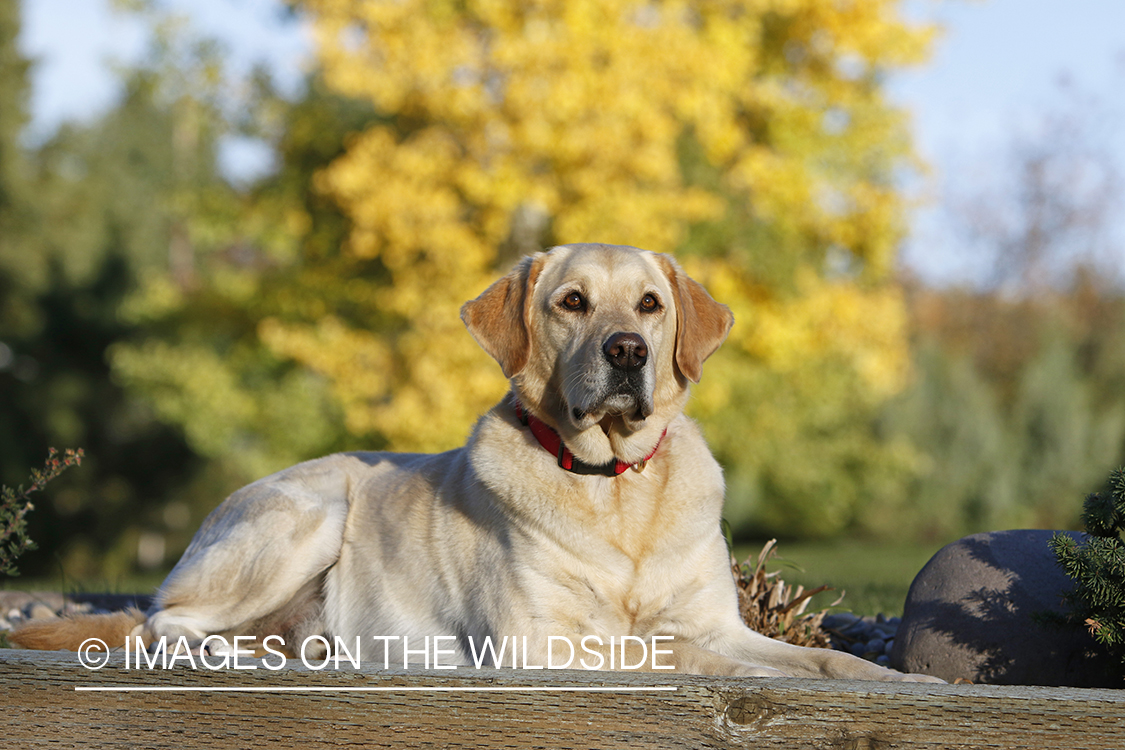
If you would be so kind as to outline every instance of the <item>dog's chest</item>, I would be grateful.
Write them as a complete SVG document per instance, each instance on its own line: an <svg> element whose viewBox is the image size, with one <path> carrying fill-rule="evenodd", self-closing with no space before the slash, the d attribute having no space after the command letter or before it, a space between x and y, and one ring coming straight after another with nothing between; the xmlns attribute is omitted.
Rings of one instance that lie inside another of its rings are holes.
<svg viewBox="0 0 1125 750"><path fill-rule="evenodd" d="M625 475L617 478L599 478L576 482L568 491L556 493L551 498L548 513L552 517L541 527L556 531L536 541L548 546L557 545L571 550L577 562L593 569L603 569L607 575L621 577L631 570L639 570L656 550L679 535L677 527L683 521L681 503L658 490L663 483L655 471L646 477Z"/></svg>
<svg viewBox="0 0 1125 750"><path fill-rule="evenodd" d="M605 636L640 635L666 631L668 623L692 618L692 603L703 582L693 580L707 565L670 565L667 557L655 554L633 557L610 545L590 544L587 554L557 567L550 585L551 594L540 600L548 611L543 613L549 621L566 623L571 631Z"/></svg>
<svg viewBox="0 0 1125 750"><path fill-rule="evenodd" d="M573 519L570 536L537 539L536 557L545 564L540 568L550 579L551 595L542 599L552 620L568 623L577 632L611 635L639 634L660 630L662 620L688 615L680 610L688 607L698 584L692 582L705 566L700 563L707 545L703 538L715 535L699 526L697 517L680 515L674 503L656 501L657 495L640 492L633 495L609 491L590 497L589 513L597 520Z"/></svg>

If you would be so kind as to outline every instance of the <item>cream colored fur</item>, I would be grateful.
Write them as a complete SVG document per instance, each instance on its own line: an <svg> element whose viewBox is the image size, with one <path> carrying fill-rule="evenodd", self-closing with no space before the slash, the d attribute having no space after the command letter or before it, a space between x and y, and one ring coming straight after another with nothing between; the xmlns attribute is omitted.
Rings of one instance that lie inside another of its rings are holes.
<svg viewBox="0 0 1125 750"><path fill-rule="evenodd" d="M741 622L720 520L724 489L721 471L695 424L682 414L691 383L726 335L733 318L668 257L621 246L574 245L529 257L462 310L465 324L511 380L511 394L479 420L465 447L442 454L347 453L303 463L249 485L231 496L209 516L159 592L156 607L131 632L147 636L282 635L288 643L320 633L371 643L370 636L458 636L457 656L450 662L470 663L466 639L526 637L531 663L543 664L548 636L581 637L674 636L662 661L682 672L733 675L781 675L888 680L933 679L898 673L836 651L795 647L754 633ZM531 413L556 429L576 457L591 464L640 461L660 446L643 471L629 470L617 477L575 475L562 470L515 416L515 397ZM607 339L619 331L641 336L648 352L626 387L602 350Z"/></svg>

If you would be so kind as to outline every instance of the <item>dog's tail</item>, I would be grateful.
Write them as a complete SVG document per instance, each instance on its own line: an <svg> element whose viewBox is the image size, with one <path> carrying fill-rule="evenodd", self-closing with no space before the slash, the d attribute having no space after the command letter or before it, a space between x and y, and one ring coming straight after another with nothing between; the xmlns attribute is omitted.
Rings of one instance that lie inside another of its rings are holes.
<svg viewBox="0 0 1125 750"><path fill-rule="evenodd" d="M102 614L86 614L31 622L18 628L9 635L8 641L18 648L42 650L64 650L77 651L82 643L90 638L98 638L111 649L125 645L126 639L146 621L146 615L138 609L131 608L124 611Z"/></svg>

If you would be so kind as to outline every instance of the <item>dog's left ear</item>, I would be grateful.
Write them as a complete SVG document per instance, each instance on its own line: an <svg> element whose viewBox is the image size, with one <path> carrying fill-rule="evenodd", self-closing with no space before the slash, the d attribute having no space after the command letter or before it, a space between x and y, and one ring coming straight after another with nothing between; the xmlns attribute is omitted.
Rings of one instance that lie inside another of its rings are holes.
<svg viewBox="0 0 1125 750"><path fill-rule="evenodd" d="M509 273L486 289L481 295L461 306L461 319L475 339L500 365L506 378L510 378L519 373L527 363L530 347L528 317L532 291L545 254L526 257Z"/></svg>
<svg viewBox="0 0 1125 750"><path fill-rule="evenodd" d="M676 311L676 336L675 365L680 374L695 383L699 382L703 362L716 351L725 339L734 321L733 316L728 307L715 301L701 285L689 277L670 256L658 253L657 257L672 286Z"/></svg>

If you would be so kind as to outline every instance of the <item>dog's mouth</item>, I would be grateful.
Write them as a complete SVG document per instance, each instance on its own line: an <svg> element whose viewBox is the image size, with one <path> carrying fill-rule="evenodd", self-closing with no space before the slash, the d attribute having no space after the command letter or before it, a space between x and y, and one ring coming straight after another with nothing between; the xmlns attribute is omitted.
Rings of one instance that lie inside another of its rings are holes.
<svg viewBox="0 0 1125 750"><path fill-rule="evenodd" d="M630 390L609 395L596 404L589 406L571 406L569 413L569 417L576 428L581 431L597 425L607 434L616 422L620 422L626 432L634 432L642 428L645 421L654 411L651 398Z"/></svg>

